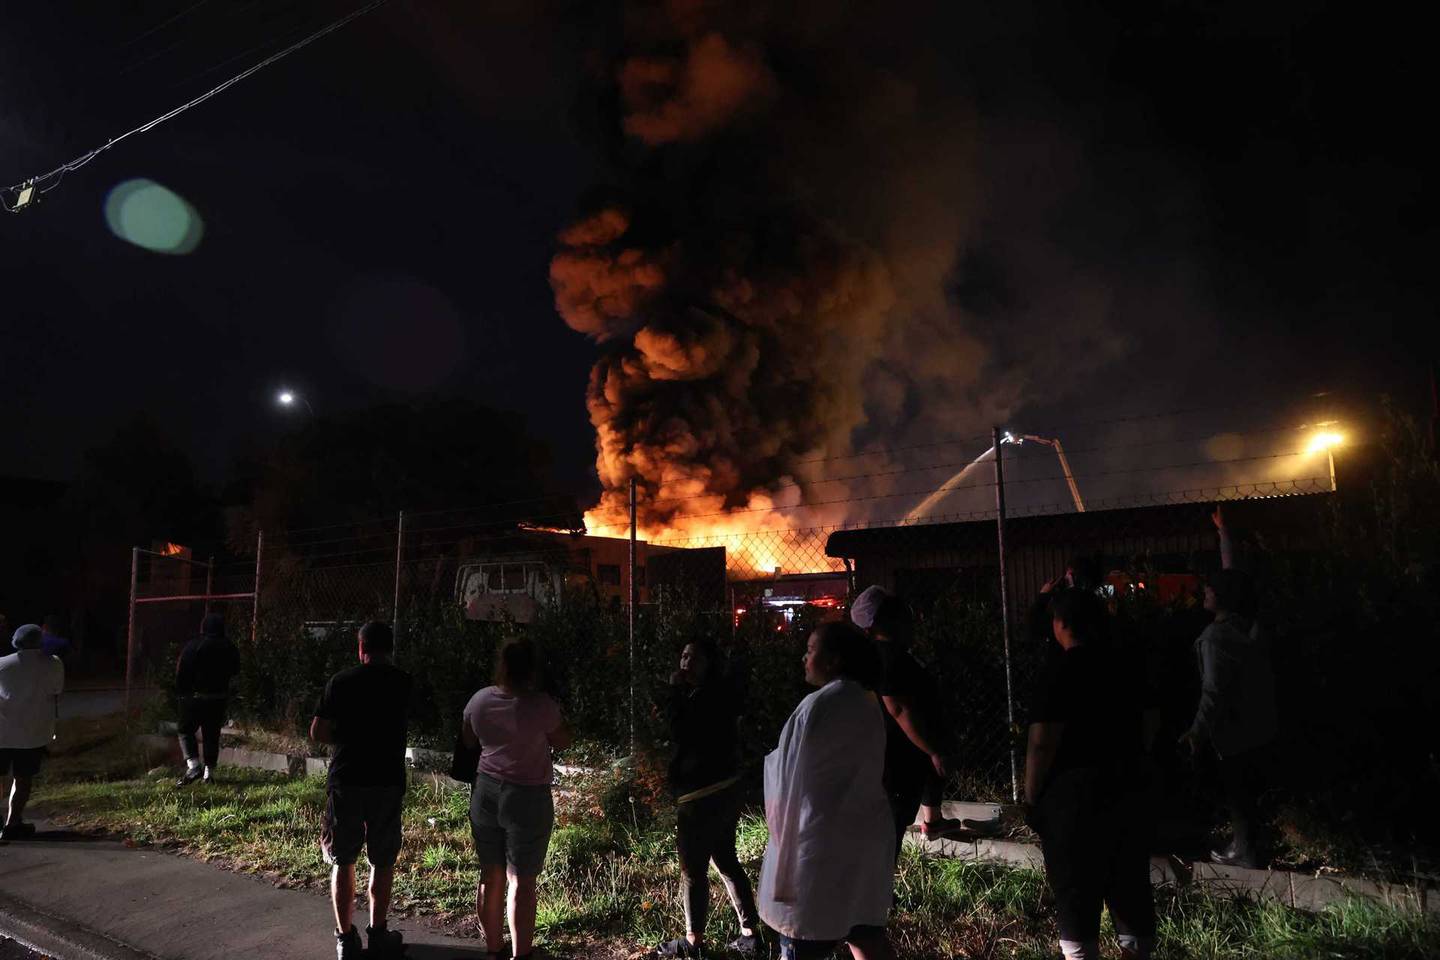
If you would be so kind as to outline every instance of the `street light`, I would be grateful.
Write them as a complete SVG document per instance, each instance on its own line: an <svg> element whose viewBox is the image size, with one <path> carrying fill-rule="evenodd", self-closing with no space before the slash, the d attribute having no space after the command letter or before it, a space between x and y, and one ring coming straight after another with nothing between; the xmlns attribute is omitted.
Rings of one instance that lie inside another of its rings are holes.
<svg viewBox="0 0 1440 960"><path fill-rule="evenodd" d="M303 404L312 417L314 416L314 409L308 400L302 395L287 389L283 389L277 395L276 400L281 406L288 407L292 407L298 402Z"/></svg>
<svg viewBox="0 0 1440 960"><path fill-rule="evenodd" d="M1338 426L1338 421L1328 420L1306 426L1317 428L1317 432L1312 435L1306 446L1306 453L1312 455L1323 452L1327 455L1328 469L1332 492L1336 492L1337 488L1334 461L1334 449L1345 441L1344 435L1333 428Z"/></svg>
<svg viewBox="0 0 1440 960"><path fill-rule="evenodd" d="M1059 438L1045 438L1034 435L1016 435L1012 432L1007 431L1002 435L1001 442L1020 445L1028 441L1052 447L1055 451L1074 503L1077 512L1085 512L1085 506Z"/></svg>

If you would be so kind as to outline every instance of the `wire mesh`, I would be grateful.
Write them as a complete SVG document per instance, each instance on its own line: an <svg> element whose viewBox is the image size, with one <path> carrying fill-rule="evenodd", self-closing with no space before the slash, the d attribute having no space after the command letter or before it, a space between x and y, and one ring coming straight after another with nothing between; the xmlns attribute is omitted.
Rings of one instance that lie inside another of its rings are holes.
<svg viewBox="0 0 1440 960"><path fill-rule="evenodd" d="M915 653L938 683L954 770L948 792L957 799L1009 799L1012 755L1021 748L1018 728L1041 661L1045 624L1036 622L1034 603L1044 586L1080 557L1101 570L1100 589L1120 616L1131 601L1193 610L1203 574L1219 564L1210 512L1222 500L1234 527L1254 531L1270 550L1303 543L1315 527L1316 510L1331 481L1323 478L1147 494L1119 504L1031 506L1006 521L1006 597L1001 597L995 513L979 512L905 521L796 526L793 512L758 515L754 530L723 529L640 541L632 574L628 538L519 524L491 505L469 526L439 512L298 536L267 536L252 643L247 644L242 698L255 717L301 726L327 676L354 660L354 629L367 619L395 620L399 656L425 692L416 735L444 744L464 699L487 682L497 640L527 631L546 647L555 687L581 734L625 748L632 716L643 747L663 747L660 700L685 640L708 635L727 651L745 697L745 748L753 759L768 750L786 716L805 692L800 664L806 637L816 623L845 616L855 595L875 583L903 596L916 617ZM145 670L153 671L166 644L194 633L204 600L184 600L198 575L193 567L165 577L152 574L139 592L178 598L148 607L136 623ZM1010 604L1012 691L1008 695L1001 604ZM251 608L237 599L223 608L238 629ZM639 602L633 638L626 609L633 575Z"/></svg>
<svg viewBox="0 0 1440 960"><path fill-rule="evenodd" d="M127 688L131 690L168 689L179 652L187 641L197 635L207 614L223 615L227 634L233 638L250 634L254 611L254 563L200 561L169 545L174 553L137 549L132 554L134 581L131 624L127 641Z"/></svg>

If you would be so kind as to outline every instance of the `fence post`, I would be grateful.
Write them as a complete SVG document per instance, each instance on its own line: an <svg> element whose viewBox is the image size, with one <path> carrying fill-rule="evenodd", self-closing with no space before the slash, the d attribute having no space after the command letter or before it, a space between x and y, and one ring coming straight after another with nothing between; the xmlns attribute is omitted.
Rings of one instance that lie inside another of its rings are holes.
<svg viewBox="0 0 1440 960"><path fill-rule="evenodd" d="M263 551L263 530L257 532L255 571L253 590L252 607L251 642L253 647L258 641L258 613L261 590Z"/></svg>
<svg viewBox="0 0 1440 960"><path fill-rule="evenodd" d="M214 592L214 572L215 558L213 554L208 557L205 596L204 614L207 618L211 612L211 597Z"/></svg>
<svg viewBox="0 0 1440 960"><path fill-rule="evenodd" d="M399 617L401 582L401 570L403 551L405 523L405 515L403 509L399 513L397 529L392 627L392 632L397 645L399 636Z"/></svg>
<svg viewBox="0 0 1440 960"><path fill-rule="evenodd" d="M1006 742L1008 747L1012 788L1012 801L1019 802L1019 782L1014 740L1014 704L1011 663L1011 618L1006 566L1005 535L1005 523L1006 517L1002 459L1002 431L997 425L993 430L994 473L995 477L997 517L997 546L999 565L999 586L1002 611L1002 630L1007 708Z"/></svg>
<svg viewBox="0 0 1440 960"><path fill-rule="evenodd" d="M136 601L138 578L139 547L132 547L132 557L129 598L127 636L126 676L125 685L125 703L127 714L131 705L131 694L133 682L135 651L135 635Z"/></svg>
<svg viewBox="0 0 1440 960"><path fill-rule="evenodd" d="M628 632L629 654L629 726L630 754L633 759L636 747L635 724L635 641L636 609L638 594L636 578L637 562L637 479L631 476L629 487L630 528L629 535L629 577Z"/></svg>

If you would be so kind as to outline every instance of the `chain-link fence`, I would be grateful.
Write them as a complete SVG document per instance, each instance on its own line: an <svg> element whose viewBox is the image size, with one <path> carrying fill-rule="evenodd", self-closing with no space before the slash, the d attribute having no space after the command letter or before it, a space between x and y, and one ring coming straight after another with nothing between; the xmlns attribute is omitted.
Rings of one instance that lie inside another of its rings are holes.
<svg viewBox="0 0 1440 960"><path fill-rule="evenodd" d="M133 548L131 559L131 589L126 658L126 680L127 698L138 692L169 689L179 651L188 640L198 634L204 617L212 613L224 616L228 635L235 637L248 636L253 628L255 612L255 561L218 561L213 556L203 560L195 559L187 548L172 544L156 544L154 549Z"/></svg>
<svg viewBox="0 0 1440 960"><path fill-rule="evenodd" d="M745 743L752 756L763 755L804 690L801 662L806 638L816 623L844 616L857 593L875 583L903 596L916 616L915 652L940 687L947 735L955 757L951 796L1008 800L1016 787L1019 725L1040 660L1044 628L1030 612L1043 587L1078 559L1098 571L1100 590L1122 615L1142 619L1159 668L1189 653L1202 574L1218 565L1212 504L1225 499L1232 525L1272 551L1302 544L1314 530L1321 498L1297 495L1330 489L1327 480L1169 494L1178 502L1006 518L1003 566L996 514L972 514L917 523L784 527L635 541L606 537L497 520L493 509L470 527L449 515L407 514L360 529L269 535L249 562L255 599L225 585L195 589L206 565L149 556L151 575L141 577L132 647L138 677L151 675L162 660L156 639L191 636L206 604L223 603L246 655L236 714L302 729L325 677L355 660L355 627L372 618L395 620L399 658L416 676L419 693L412 727L420 739L447 746L468 695L488 681L496 640L521 631L538 638L547 654L552 683L580 734L620 750L659 745L665 736L660 705L683 643L707 635L726 651L745 695Z"/></svg>

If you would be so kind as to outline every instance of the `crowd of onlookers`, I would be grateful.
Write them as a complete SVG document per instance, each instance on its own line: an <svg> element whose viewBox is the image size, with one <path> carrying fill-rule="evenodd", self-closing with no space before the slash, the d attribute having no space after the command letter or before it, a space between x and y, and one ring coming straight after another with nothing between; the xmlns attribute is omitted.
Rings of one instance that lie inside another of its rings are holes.
<svg viewBox="0 0 1440 960"><path fill-rule="evenodd" d="M672 759L667 773L673 798L686 930L654 948L661 957L703 956L710 898L708 869L717 867L739 927L728 950L765 956L768 925L785 960L827 957L842 943L859 959L893 957L887 931L900 846L912 825L925 837L955 835L978 825L945 817L941 797L951 758L937 677L909 652L915 625L905 600L875 585L855 597L847 619L822 624L809 636L802 671L813 691L796 706L763 763L764 816L770 834L756 886L737 857L736 836L743 796L739 733L744 696L720 649L705 637L686 643L667 689ZM1047 661L1031 700L1024 772L1024 818L1040 837L1064 955L1072 960L1097 957L1102 908L1108 907L1125 958L1148 958L1156 940L1149 859L1156 812L1154 761L1158 722L1141 646L1113 621L1091 566L1078 561L1044 589L1031 614ZM451 775L471 784L470 822L480 873L475 907L489 957L531 956L538 890L554 821L552 753L573 740L559 705L543 689L541 656L523 636L500 647L493 683L472 695L461 716ZM354 925L356 863L363 850L370 864L368 946L371 957L399 955L403 938L386 923L395 863L401 848L410 675L395 665L392 628L372 621L358 631L358 665L330 677L314 709L310 737L333 746L320 839L331 881L338 958L358 958L364 945ZM1256 623L1253 587L1233 566L1227 529L1216 511L1223 567L1204 586L1204 605L1214 616L1194 644L1202 694L1182 746L1214 751L1232 820L1233 842L1214 856L1222 862L1259 866L1267 857L1256 802L1277 720L1266 636ZM0 660L0 763L13 780L4 838L26 835L21 817L31 783L54 732L54 703L63 685L63 666L42 649L41 628L27 624L14 633L15 654ZM214 774L228 688L240 660L219 616L210 616L180 654L176 675L185 786ZM501 949L507 920L511 948Z"/></svg>

